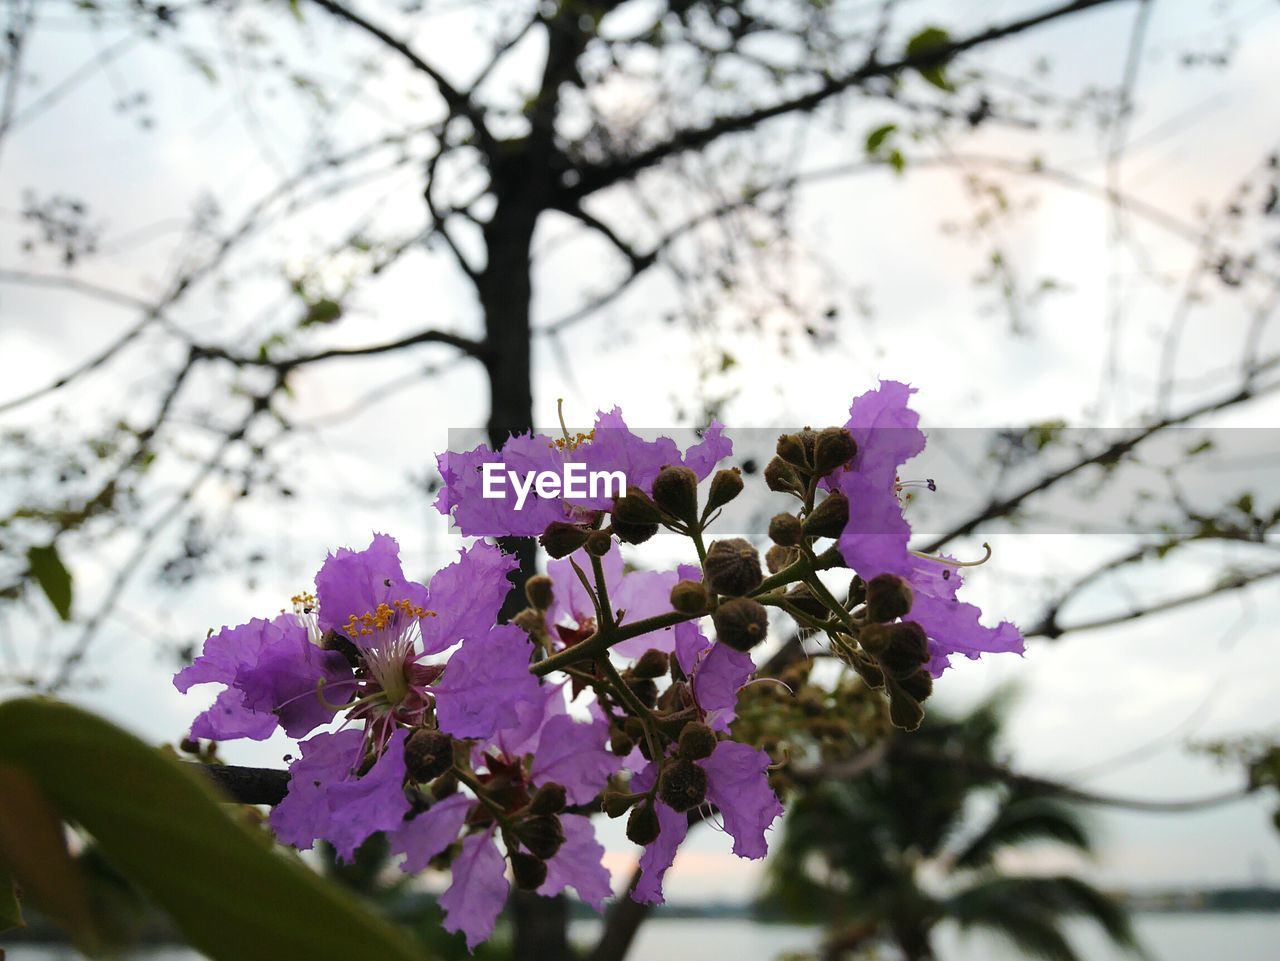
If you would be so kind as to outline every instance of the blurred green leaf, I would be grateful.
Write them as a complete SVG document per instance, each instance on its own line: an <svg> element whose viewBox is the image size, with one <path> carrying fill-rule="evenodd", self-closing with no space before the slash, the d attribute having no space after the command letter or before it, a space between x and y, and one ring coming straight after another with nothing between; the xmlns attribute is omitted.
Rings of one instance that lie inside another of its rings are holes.
<svg viewBox="0 0 1280 961"><path fill-rule="evenodd" d="M45 546L33 546L28 549L27 558L30 571L60 618L65 621L70 620L72 607L72 576L61 560L55 542Z"/></svg>
<svg viewBox="0 0 1280 961"><path fill-rule="evenodd" d="M26 699L0 704L0 768L28 775L61 818L76 823L92 836L116 870L166 911L193 947L211 958L229 961L278 961L282 958L341 959L376 957L383 961L421 961L423 954L400 932L305 867L299 860L271 847L264 837L233 816L199 775L109 723L79 709L44 699ZM0 807L0 821L13 818L5 801Z"/></svg>
<svg viewBox="0 0 1280 961"><path fill-rule="evenodd" d="M891 134L897 130L897 125L893 123L888 123L876 128L868 134L865 144L865 150L868 155L875 155Z"/></svg>
<svg viewBox="0 0 1280 961"><path fill-rule="evenodd" d="M343 308L341 304L328 298L323 298L307 304L307 312L299 323L299 326L304 328L312 326L325 325L335 322L343 316Z"/></svg>
<svg viewBox="0 0 1280 961"><path fill-rule="evenodd" d="M906 55L910 58L924 57L932 51L947 47L951 42L949 33L940 27L926 27L910 39L906 47ZM916 69L922 78L934 86L949 92L954 89L944 74L945 57L940 56L935 62L927 61Z"/></svg>

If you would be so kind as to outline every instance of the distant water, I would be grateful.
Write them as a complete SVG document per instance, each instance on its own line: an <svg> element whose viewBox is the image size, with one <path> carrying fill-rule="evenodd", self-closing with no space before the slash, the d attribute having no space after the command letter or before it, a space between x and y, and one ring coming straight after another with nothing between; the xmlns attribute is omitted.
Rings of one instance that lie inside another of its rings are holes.
<svg viewBox="0 0 1280 961"><path fill-rule="evenodd" d="M810 951L818 944L818 932L812 928L783 925L761 925L735 920L672 920L645 924L628 961L769 961L786 952ZM1135 925L1153 961L1280 961L1280 914L1180 915L1139 915ZM936 943L940 961L1023 961L1024 957L1005 943L976 934L963 936L953 928L942 928ZM1087 961L1117 961L1133 957L1114 950L1086 924L1072 924L1070 931L1080 956ZM7 961L79 961L79 956L68 950L22 946L8 949ZM161 949L138 955L139 961L199 961L199 956L187 950ZM589 944L600 927L597 921L576 922L571 929L575 941Z"/></svg>

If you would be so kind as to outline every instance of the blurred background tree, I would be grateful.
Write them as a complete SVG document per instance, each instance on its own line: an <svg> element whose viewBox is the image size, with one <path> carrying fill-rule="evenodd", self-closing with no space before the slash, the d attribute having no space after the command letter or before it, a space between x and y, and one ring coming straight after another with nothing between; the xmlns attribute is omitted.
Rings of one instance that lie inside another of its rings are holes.
<svg viewBox="0 0 1280 961"><path fill-rule="evenodd" d="M1022 956L1067 961L1079 959L1061 927L1065 918L1082 916L1096 922L1118 945L1137 947L1125 909L1101 891L1071 874L1024 876L1002 867L1001 857L1022 846L1053 842L1088 855L1094 846L1079 808L1053 793L1009 786L1000 776L998 740L1004 720L1002 699L991 699L964 716L950 718L933 710L915 735L890 734L882 760L860 778L819 780L793 798L781 842L769 862L770 883L761 906L767 913L825 926L824 960L873 957L876 945L891 944L909 961L937 958L931 934L936 924L952 920L962 929L985 929L1010 940ZM972 806L979 795L987 795L984 813L975 819Z"/></svg>

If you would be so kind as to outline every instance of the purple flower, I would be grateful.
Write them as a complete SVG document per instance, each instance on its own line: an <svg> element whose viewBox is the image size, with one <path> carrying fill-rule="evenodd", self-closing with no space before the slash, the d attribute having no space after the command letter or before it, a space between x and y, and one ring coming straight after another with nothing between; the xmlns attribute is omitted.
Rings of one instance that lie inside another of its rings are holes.
<svg viewBox="0 0 1280 961"><path fill-rule="evenodd" d="M589 818L580 815L564 814L560 818L566 840L555 856L547 862L548 871L546 880L538 889L539 894L548 897L561 893L568 887L573 887L581 899L599 912L604 911L604 901L612 895L610 871L601 864L606 849L596 840L594 828Z"/></svg>
<svg viewBox="0 0 1280 961"><path fill-rule="evenodd" d="M607 749L609 723L599 720L584 724L565 714L551 718L546 724L535 755L530 774L532 781L537 784L552 782L564 785L569 804L587 804L605 787L609 778L621 768L621 760Z"/></svg>
<svg viewBox="0 0 1280 961"><path fill-rule="evenodd" d="M707 773L707 801L715 806L723 820L724 830L734 839L733 853L742 858L759 859L767 853L766 832L783 809L768 782L769 757L765 752L737 742L720 741L711 756L697 762ZM687 815L676 811L660 800L655 800L655 807L660 827L658 838L644 850L640 860L641 877L632 893L633 900L647 904L663 904L662 880L688 830ZM651 764L634 779L632 789L638 792L650 790L657 776L656 765Z"/></svg>
<svg viewBox="0 0 1280 961"><path fill-rule="evenodd" d="M931 659L927 667L936 678L948 665L950 655L960 653L975 660L983 653L1022 652L1025 644L1017 627L1006 621L993 628L981 625L979 608L956 599L961 582L960 571L948 558L925 558L909 551L910 528L900 495L899 467L924 449L925 438L918 425L920 416L907 406L914 389L896 381L881 381L880 387L854 399L846 426L859 446L852 464L834 474L830 482L849 498L849 520L837 544L847 564L866 581L888 572L909 581L915 597L908 619L917 622L928 634Z"/></svg>
<svg viewBox="0 0 1280 961"><path fill-rule="evenodd" d="M670 593L678 578L677 572L625 571L620 550L611 550L600 559L611 606L622 623L630 623L671 611ZM553 603L547 614L548 625L566 628L560 636L584 637L595 631L595 614L592 601L572 567L572 560L591 578L591 561L585 551L579 550L569 557L548 562L547 571L555 586ZM611 650L624 657L637 657L652 647L669 653L674 648L675 636L670 627L618 643Z"/></svg>
<svg viewBox="0 0 1280 961"><path fill-rule="evenodd" d="M440 731L462 738L484 738L520 721L518 706L521 702L535 702L540 696L540 683L528 670L534 646L523 630L513 625L500 625L492 628L486 637L468 640L447 662L442 680L433 688Z"/></svg>
<svg viewBox="0 0 1280 961"><path fill-rule="evenodd" d="M738 693L756 670L750 654L737 651L725 645L711 642L701 631L695 619L675 625L675 654L681 669L690 680L694 700L704 721L716 731L727 732L735 717ZM678 570L679 579L700 580L700 569L691 565L681 565Z"/></svg>
<svg viewBox="0 0 1280 961"><path fill-rule="evenodd" d="M405 873L415 874L426 870L431 860L440 854L453 843L464 824L473 804L472 799L461 793L455 793L434 804L427 810L404 822L389 836L390 852L394 855L406 855L401 867Z"/></svg>

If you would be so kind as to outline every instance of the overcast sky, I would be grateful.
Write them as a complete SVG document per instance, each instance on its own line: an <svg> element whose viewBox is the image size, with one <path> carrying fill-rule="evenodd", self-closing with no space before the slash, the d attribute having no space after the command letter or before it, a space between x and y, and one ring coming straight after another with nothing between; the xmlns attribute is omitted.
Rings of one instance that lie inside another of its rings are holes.
<svg viewBox="0 0 1280 961"><path fill-rule="evenodd" d="M900 178L883 170L815 187L804 195L800 240L814 260L793 268L795 295L815 303L863 291L874 315L844 309L836 342L782 357L770 343L736 337L718 344L736 363L711 389L737 388L724 419L745 428L842 422L850 399L883 376L912 382L926 427L996 427L1058 417L1078 426L1134 424L1152 404L1159 338L1171 309L1194 248L1134 219L1154 273L1108 250L1108 210L1091 196L1039 182L1013 180L1015 202L1037 201L1001 231L1017 273L1032 283L1052 276L1060 291L1043 299L1020 333L972 280L986 252L939 228L970 210L955 169L920 169ZM1230 788L1240 777L1184 752L1183 743L1280 724L1276 589L1271 585L1165 617L1031 645L1026 657L960 664L937 685L936 703L961 710L1003 683L1022 689L1007 741L1019 769L1052 777L1074 777L1096 791L1149 798L1188 798ZM158 651L155 636L201 638L207 628L276 610L311 577L329 546L363 547L374 529L398 535L409 569L425 577L461 544L424 502L405 495L407 476L422 473L453 428L480 426L486 413L482 377L472 365L458 364L324 430L295 437L301 497L296 504L244 509L244 536L277 548L272 567L249 586L239 570L222 570L194 590L171 591L144 574L136 578L89 662L97 687L72 695L153 741L175 741L213 692L181 697L168 685L173 663ZM26 186L87 198L104 229L103 255L85 264L81 276L117 288L150 293L183 250L181 235L163 227L209 192L233 212L306 156L305 131L253 126L270 102L245 110L232 80L215 89L170 55L139 48L10 138L0 158L0 269L47 269L18 250L30 229L18 216ZM1217 201L1273 146L1280 116L1274 90L1280 7L1239 1L1225 10L1241 41L1227 69L1181 69L1178 54L1222 24L1195 3L1156 4L1122 181L1126 191L1185 220ZM551 424L559 396L574 423L617 404L637 426L684 427L677 410L696 410L692 338L660 319L672 288L655 280L554 345L541 339L535 360L538 417ZM1280 843L1270 825L1270 798L1188 815L1097 814L1105 846L1092 872L1107 883L1139 885L1280 880ZM88 299L0 283L0 353L6 378L0 401L48 382L115 337L134 317ZM971 590L991 612L1032 615L1045 578L1088 568L1124 548L1118 536L1004 532L990 538L995 558L971 577ZM398 266L355 305L361 324L330 335L349 345L389 339L424 322L474 331L475 312L459 279L424 255ZM993 65L1016 75L1044 55L1055 64L1045 86L1066 93L1119 78L1134 7L1122 4L1000 47ZM590 241L553 244L562 227L552 221L540 235L535 314L542 323L564 314L620 268ZM1103 183L1105 138L1083 121L1073 130L992 129L965 140L964 152L1024 159L1033 154L1094 184ZM432 348L412 358L330 365L298 375L288 409L301 422L343 412L355 398L447 354ZM746 896L758 885L758 865L732 859L725 839L704 828L683 847L667 886L675 900ZM1244 320L1210 305L1191 314L1178 367L1189 383L1238 363ZM171 357L142 349L97 375L77 393L73 415L90 422L127 396L153 388ZM234 297L208 295L184 309L180 322L251 346L281 320ZM301 259L363 217L373 194L271 236ZM418 36L422 49L461 75L477 52L467 24L443 17ZM55 29L32 54L46 80L68 74L102 42ZM37 613L0 620L27 665L38 663L56 626ZM79 611L91 611L124 547L107 556L74 556ZM1108 308L1118 282L1128 319L1118 335L1119 379L1105 376ZM110 104L140 84L153 90L154 132L139 132L136 113L115 114ZM225 747L232 762L277 764L290 746L284 739ZM420 171L413 167L378 184L393 209L402 197L418 203ZM1190 582L1216 560L1205 551L1192 563L1158 571L1156 589ZM813 166L858 156L849 139L830 136L813 143ZM618 880L634 863L633 849L611 824L603 829ZM1005 2L941 5L1000 19L1030 5ZM1127 597L1118 587L1092 598L1079 615L1122 609ZM1230 426L1271 427L1276 408L1258 405ZM865 130L893 116L875 104L859 108L852 129ZM4 419L3 424L42 423L54 409L45 403ZM214 483L201 494L202 504L231 504L231 488ZM903 27L929 22L929 4L908 4ZM398 97L394 70L366 98ZM406 203L379 216L412 222L422 211ZM360 108L350 108L352 126L371 123ZM1046 852L1031 865L1042 870L1058 863ZM139 240L134 229L161 225Z"/></svg>

